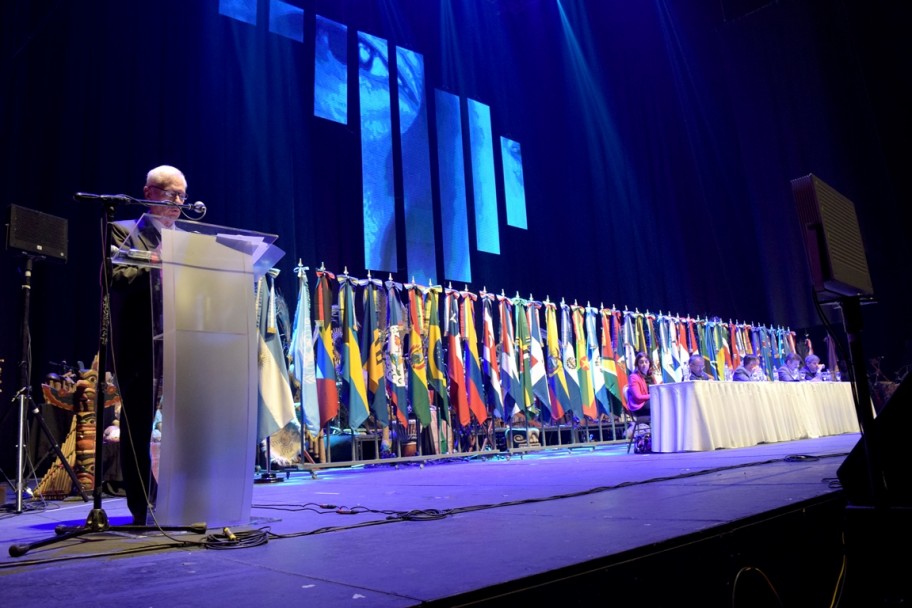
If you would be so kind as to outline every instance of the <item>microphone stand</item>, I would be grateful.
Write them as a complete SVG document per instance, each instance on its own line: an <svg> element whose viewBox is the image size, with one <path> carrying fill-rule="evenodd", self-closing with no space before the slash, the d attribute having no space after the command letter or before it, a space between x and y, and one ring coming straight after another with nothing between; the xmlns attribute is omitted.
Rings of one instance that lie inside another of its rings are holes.
<svg viewBox="0 0 912 608"><path fill-rule="evenodd" d="M110 286L112 271L110 248L112 243L114 210L116 204L138 204L162 206L175 206L170 202L134 199L125 195L94 195L78 193L73 197L77 200L100 200L104 205L102 220L103 247L102 251L103 263L99 341L98 358L98 376L95 405L96 434L95 439L95 459L96 467L93 484L93 507L89 513L84 525L76 527L59 525L55 529L55 536L32 543L11 545L9 551L10 557L19 557L36 548L88 534L106 532L111 530L128 531L186 531L206 534L206 524L194 524L190 526L162 526L128 525L112 526L102 505L101 475L97 468L103 461L103 423L104 400L107 389L106 378L110 323Z"/></svg>
<svg viewBox="0 0 912 608"><path fill-rule="evenodd" d="M29 329L30 313L31 278L34 259L39 259L43 257L26 254L24 273L24 282L22 287L21 349L20 372L20 388L14 399L18 400L19 419L18 423L17 470L15 514L23 513L23 495L25 491L26 450L29 412L34 417L57 457L84 501L88 503L88 496L82 487L70 463L62 452L59 444L51 432L38 407L34 402L31 395L30 370L30 333Z"/></svg>

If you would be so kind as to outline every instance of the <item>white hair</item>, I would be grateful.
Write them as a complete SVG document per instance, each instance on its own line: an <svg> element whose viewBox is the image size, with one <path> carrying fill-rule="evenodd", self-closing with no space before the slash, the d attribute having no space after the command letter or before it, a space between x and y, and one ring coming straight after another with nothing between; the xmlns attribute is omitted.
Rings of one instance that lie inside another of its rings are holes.
<svg viewBox="0 0 912 608"><path fill-rule="evenodd" d="M146 181L146 185L156 185L169 182L176 178L186 182L186 179L183 173L175 167L168 165L161 165L150 170L147 174Z"/></svg>

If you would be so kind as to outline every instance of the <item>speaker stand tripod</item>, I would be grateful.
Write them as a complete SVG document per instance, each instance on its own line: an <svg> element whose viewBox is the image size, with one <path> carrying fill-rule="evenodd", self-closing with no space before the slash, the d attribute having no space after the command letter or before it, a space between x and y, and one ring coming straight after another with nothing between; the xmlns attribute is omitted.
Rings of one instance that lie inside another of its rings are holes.
<svg viewBox="0 0 912 608"><path fill-rule="evenodd" d="M104 401L107 390L106 378L110 331L110 285L112 273L112 263L110 255L112 240L112 228L115 204L128 199L128 197L99 197L95 197L104 203L102 218L102 259L103 269L101 285L101 314L99 330L98 375L95 405L96 432L95 443L95 458L96 468L103 460L103 423ZM207 528L205 523L193 524L189 526L160 526L130 525L112 526L102 506L101 472L96 469L94 476L93 493L93 507L88 515L84 525L76 527L64 526L57 526L54 536L29 544L15 544L10 546L9 553L11 557L20 557L32 549L88 534L115 531L139 532L146 531L185 531L204 534ZM144 204L152 201L143 201Z"/></svg>
<svg viewBox="0 0 912 608"><path fill-rule="evenodd" d="M30 375L30 313L31 279L34 260L43 257L26 254L22 289L21 344L20 375L20 387L13 401L18 401L17 474L15 488L16 498L14 510L17 514L23 513L23 496L26 486L26 456L29 414L37 421L42 432L50 444L52 449L61 463L85 502L90 500L78 480L74 470L62 452L59 444L54 437L31 396Z"/></svg>

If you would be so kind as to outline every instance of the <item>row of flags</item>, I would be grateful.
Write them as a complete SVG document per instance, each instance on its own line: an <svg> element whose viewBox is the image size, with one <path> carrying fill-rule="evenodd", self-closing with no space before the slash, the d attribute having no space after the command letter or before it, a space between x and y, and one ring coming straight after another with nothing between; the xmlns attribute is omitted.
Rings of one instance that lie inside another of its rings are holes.
<svg viewBox="0 0 912 608"><path fill-rule="evenodd" d="M717 379L726 379L745 354L757 354L770 381L788 353L796 352L795 333L787 329L703 319L536 300L434 286L365 279L318 270L312 301L305 266L297 265L298 296L284 377L273 365L261 366L261 439L291 420L288 404L292 381L299 388L303 425L313 436L337 418L347 427L358 429L372 415L381 428L395 421L406 427L411 416L424 428L432 424L431 406L436 407L439 421L463 428L521 414L529 418L592 420L621 413L626 404L627 377L633 372L636 352L648 353L659 382L683 381L691 353L703 355L707 372ZM270 283L257 291L266 313L260 311L261 355L275 361L275 333L268 313L274 293ZM278 389L284 378L289 394ZM340 405L348 415L340 419Z"/></svg>

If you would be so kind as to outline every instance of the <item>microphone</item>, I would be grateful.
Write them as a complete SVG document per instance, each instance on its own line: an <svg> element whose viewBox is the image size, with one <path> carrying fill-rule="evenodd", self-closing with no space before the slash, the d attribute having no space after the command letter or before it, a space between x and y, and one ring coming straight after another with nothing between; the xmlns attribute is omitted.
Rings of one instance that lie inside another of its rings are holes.
<svg viewBox="0 0 912 608"><path fill-rule="evenodd" d="M201 201L197 201L191 204L185 204L186 207L191 210L198 213L206 213L206 205Z"/></svg>
<svg viewBox="0 0 912 608"><path fill-rule="evenodd" d="M93 200L98 200L102 202L124 203L125 204L135 202L135 199L127 195L123 194L112 195L106 194L97 194L81 192L78 192L73 195L74 200L80 201Z"/></svg>

